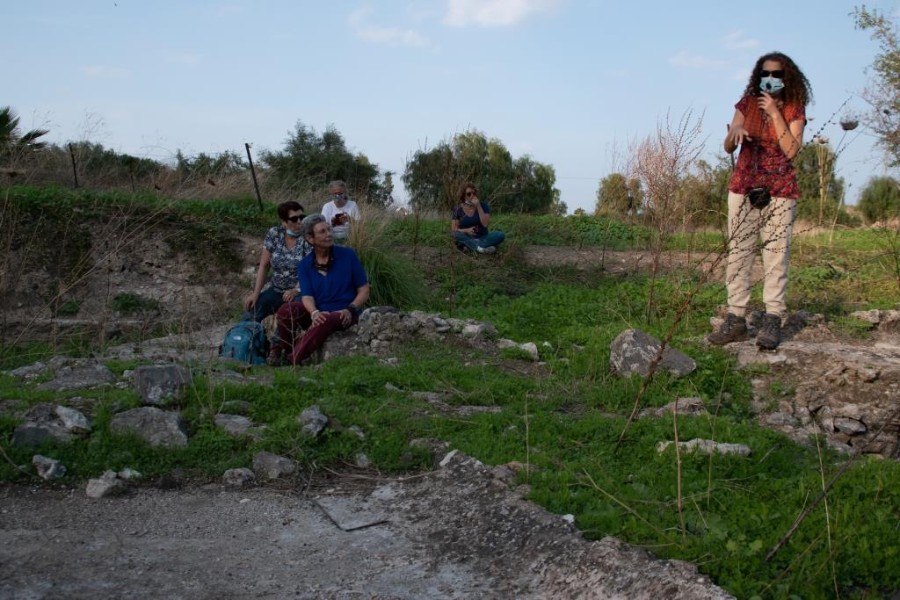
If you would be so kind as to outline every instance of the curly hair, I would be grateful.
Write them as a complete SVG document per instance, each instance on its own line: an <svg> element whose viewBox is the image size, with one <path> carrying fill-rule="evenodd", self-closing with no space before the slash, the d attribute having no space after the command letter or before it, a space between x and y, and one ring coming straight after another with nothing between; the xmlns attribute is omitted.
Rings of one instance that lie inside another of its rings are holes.
<svg viewBox="0 0 900 600"><path fill-rule="evenodd" d="M477 196L478 191L476 186L470 182L466 182L461 188L459 194L459 199L460 203L464 203L466 198L466 193L468 189L473 189Z"/></svg>
<svg viewBox="0 0 900 600"><path fill-rule="evenodd" d="M767 61L776 61L780 63L784 72L784 87L781 97L785 103L806 106L812 101L812 88L807 78L791 58L780 52L770 52L760 57L757 61L750 76L748 83L744 91L744 95L755 96L760 95L759 86L763 64Z"/></svg>

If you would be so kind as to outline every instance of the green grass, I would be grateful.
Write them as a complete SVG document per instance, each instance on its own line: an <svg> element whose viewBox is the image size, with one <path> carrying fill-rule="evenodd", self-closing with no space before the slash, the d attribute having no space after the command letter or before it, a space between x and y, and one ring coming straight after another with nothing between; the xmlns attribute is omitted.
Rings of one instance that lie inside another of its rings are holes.
<svg viewBox="0 0 900 600"><path fill-rule="evenodd" d="M894 461L860 460L840 478L828 496L830 520L820 504L770 562L764 557L822 488L817 451L755 424L750 409L752 371L738 371L731 355L699 343L725 293L720 282L701 284L694 269L671 272L655 281L645 274L612 275L603 271L526 265L521 254L522 242L619 248L640 247L649 237L643 229L595 218L562 219L497 215L494 224L511 236L501 252L487 260L478 258L417 265L428 287L404 290L403 269L391 274L382 254L375 257L403 301L449 316L491 321L501 337L537 344L544 364L537 375L527 375L535 366L516 350L488 356L463 345L422 341L397 349L395 366L367 356L336 358L315 369L254 367L250 373L273 375L271 385L213 383L208 365L195 365L195 383L181 407L192 437L188 449L160 450L108 430L115 411L139 405L135 390L101 389L59 394L39 392L8 375L0 375L0 396L28 405L77 397L94 405L95 430L83 440L39 449L67 464L69 484L100 475L104 469L135 468L151 479L177 470L200 481L216 480L227 467L250 466L254 452L265 450L293 457L308 470L345 467L365 452L380 473L400 473L431 468L431 456L408 445L415 438L441 439L487 463L529 462L538 468L519 477L531 486L530 498L553 512L574 514L579 527L590 539L612 534L664 557L690 561L739 598L833 598L835 580L843 598L886 598L900 587L900 466ZM867 326L846 316L852 309L897 308L897 284L868 232L849 232L833 237L799 238L792 261L789 305L823 312L845 335L866 336ZM656 443L673 438L673 418L641 418L623 430L642 382L609 373L609 344L623 330L632 326L662 338L673 328L673 344L697 361L697 371L679 380L660 373L643 393L643 407L661 406L679 397L700 396L712 416L677 419L680 440L700 437L745 444L753 450L750 458L683 456L684 532L680 528L674 452L656 454ZM383 234L389 244L446 246L447 222L406 219L389 222ZM234 439L213 426L213 414L232 399L248 401L250 419L268 427L260 439ZM216 214L226 222L250 216L252 204L227 206L199 202L169 207L149 197L134 201L201 221ZM0 348L0 369L8 370L51 356L62 349L38 345ZM330 417L333 425L317 440L304 437L296 416L315 403ZM7 443L19 420L0 416L0 442L13 464L29 465L33 451L13 448ZM669 245L678 250L712 249L722 242L715 234L671 237ZM824 451L824 479L831 479L845 459ZM0 480L33 481L0 459ZM451 409L460 406L491 406L500 410L463 416ZM771 392L790 397L792 382L774 381ZM108 363L117 375L138 365L131 361ZM91 345L81 341L64 350L88 356ZM444 407L432 405L417 391L440 394ZM256 235L272 220L268 218L252 223ZM104 200L124 204L129 199L112 195ZM25 192L30 203L46 191ZM354 425L365 433L363 440L348 429ZM86 205L100 212L96 197ZM122 299L128 307L141 299Z"/></svg>

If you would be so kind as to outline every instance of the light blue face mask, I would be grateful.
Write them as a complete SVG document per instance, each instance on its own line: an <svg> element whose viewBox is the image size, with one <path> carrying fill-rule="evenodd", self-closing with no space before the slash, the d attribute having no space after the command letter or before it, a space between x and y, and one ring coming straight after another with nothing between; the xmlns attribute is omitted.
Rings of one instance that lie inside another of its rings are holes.
<svg viewBox="0 0 900 600"><path fill-rule="evenodd" d="M760 90L769 94L778 94L784 87L784 83L782 79L770 76L761 78L760 83Z"/></svg>
<svg viewBox="0 0 900 600"><path fill-rule="evenodd" d="M290 229L291 228L286 228L286 234L290 237L294 238L298 238L302 236L302 232L298 231L296 232Z"/></svg>

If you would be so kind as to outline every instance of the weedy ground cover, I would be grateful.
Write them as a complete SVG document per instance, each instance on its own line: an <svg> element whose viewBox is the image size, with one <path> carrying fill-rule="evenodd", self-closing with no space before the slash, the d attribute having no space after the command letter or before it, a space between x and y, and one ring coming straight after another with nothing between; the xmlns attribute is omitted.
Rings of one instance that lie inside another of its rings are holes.
<svg viewBox="0 0 900 600"><path fill-rule="evenodd" d="M181 407L192 437L188 448L176 450L154 450L132 437L115 435L108 429L112 413L139 404L133 390L102 389L62 394L94 407L95 429L86 440L39 449L65 462L72 482L95 476L106 469L136 468L151 480L176 470L198 480L216 480L226 468L250 465L254 453L263 449L293 457L309 471L349 468L363 452L381 474L431 469L431 454L408 443L417 438L441 439L491 465L516 461L533 466L518 475L531 488L530 498L555 513L572 515L588 537L613 535L667 557L691 561L740 598L890 597L900 586L900 468L895 461L858 460L828 492L828 512L819 504L771 561L764 558L847 459L818 446L801 446L754 423L749 406L751 373L738 371L730 355L700 342L725 291L719 281L705 281L696 269L673 270L654 281L645 273L612 276L604 271L529 265L521 260L521 242L513 236L502 252L491 258L452 254L452 260L417 264L428 285L405 296L421 298L419 308L493 322L502 338L537 342L543 365L535 365L514 354L488 354L461 344L437 345L423 341L397 350L398 363L389 365L371 357L338 358L315 368L253 368L250 373L272 375L272 384L235 386L213 376L222 365L194 365L195 383ZM826 242L818 238L800 239L792 263L791 306L824 311L830 319L844 319L851 308L896 307L891 268L872 258L879 252L849 232ZM699 369L680 380L659 373L641 395L643 407L658 407L685 395L704 399L709 417L643 417L625 426L642 382L613 376L608 368L610 342L624 329L635 326L662 338L676 322L672 343L696 360ZM542 243L587 244L589 239L627 250L647 237L639 228L584 218L574 225L560 219L505 216L496 223L509 231L545 232ZM655 449L658 442L675 438L683 440L699 437L751 446L751 457L681 455ZM388 223L379 244L410 246L415 224L420 244L446 245L446 222L405 220ZM249 418L268 427L259 439L235 439L214 426L213 417L235 400L247 401ZM9 415L0 417L0 480L28 480L16 465L28 464L33 453L7 444L18 421ZM40 392L0 373L0 396L25 407L41 401L64 402L59 393ZM296 416L317 403L335 424L314 441L302 435ZM0 369L7 370L53 354L48 347L0 348ZM696 247L697 238L673 237L673 247ZM119 374L137 364L111 361L108 366ZM497 412L461 412L464 406L490 407ZM705 235L701 245L710 248L722 241ZM415 391L439 394L440 406ZM72 352L90 354L90 347L73 345ZM395 276L397 288L403 288L402 273ZM847 335L863 335L848 324ZM200 204L190 209L206 215Z"/></svg>

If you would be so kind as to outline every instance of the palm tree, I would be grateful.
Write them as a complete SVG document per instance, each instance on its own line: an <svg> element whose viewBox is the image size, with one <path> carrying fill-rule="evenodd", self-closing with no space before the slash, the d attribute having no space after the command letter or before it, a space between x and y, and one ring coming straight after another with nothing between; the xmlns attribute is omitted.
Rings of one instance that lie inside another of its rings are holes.
<svg viewBox="0 0 900 600"><path fill-rule="evenodd" d="M10 166L26 153L43 149L48 144L38 140L49 132L48 130L40 129L35 129L22 133L19 128L20 118L9 106L0 107L0 165Z"/></svg>

